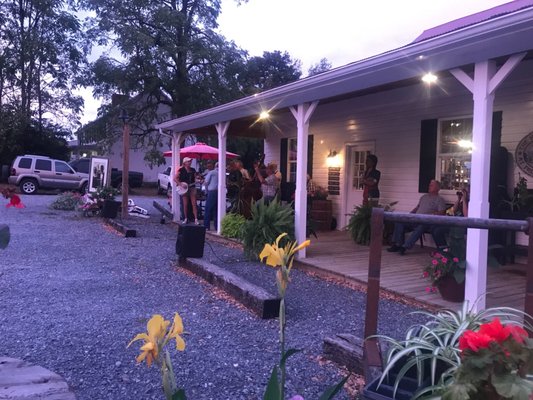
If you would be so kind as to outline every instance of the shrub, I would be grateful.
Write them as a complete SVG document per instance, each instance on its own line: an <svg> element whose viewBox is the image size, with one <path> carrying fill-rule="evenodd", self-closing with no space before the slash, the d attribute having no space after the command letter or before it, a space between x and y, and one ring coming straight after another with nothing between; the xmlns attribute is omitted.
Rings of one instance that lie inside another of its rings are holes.
<svg viewBox="0 0 533 400"><path fill-rule="evenodd" d="M357 244L368 245L370 241L371 229L371 218L373 205L371 204L355 206L353 213L351 214L349 222L346 228L349 232L352 238ZM393 206L398 202L392 202L385 205L377 205L377 207L382 208L386 211L393 211ZM384 231L384 236L386 236L388 232Z"/></svg>
<svg viewBox="0 0 533 400"><path fill-rule="evenodd" d="M222 219L221 223L222 229L221 233L223 237L242 239L242 230L244 223L245 225L246 219L242 215L234 213L229 213Z"/></svg>
<svg viewBox="0 0 533 400"><path fill-rule="evenodd" d="M258 259L258 255L261 251L265 244L274 242L281 233L288 232L288 240L294 240L294 210L289 206L284 206L276 199L266 206L262 199L253 204L251 208L251 219L246 221L242 230L242 237L245 255L250 259Z"/></svg>
<svg viewBox="0 0 533 400"><path fill-rule="evenodd" d="M57 198L51 205L52 208L58 210L64 210L71 211L75 210L80 201L80 194L75 192L67 192L60 194Z"/></svg>

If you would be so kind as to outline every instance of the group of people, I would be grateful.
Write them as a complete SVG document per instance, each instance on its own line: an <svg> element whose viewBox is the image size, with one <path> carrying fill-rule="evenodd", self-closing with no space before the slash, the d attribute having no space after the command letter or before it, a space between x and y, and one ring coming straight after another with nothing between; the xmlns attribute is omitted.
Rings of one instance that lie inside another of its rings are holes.
<svg viewBox="0 0 533 400"><path fill-rule="evenodd" d="M411 249L423 234L427 232L431 234L438 249L447 247L447 242L446 238L449 228L444 226L420 225L399 223L395 223L392 240L394 244L386 250L390 252L397 252L403 256L407 250ZM435 180L431 180L429 186L428 193L423 195L420 199L417 205L411 212L416 214L437 215L445 215L447 210L446 201L439 194L441 187L440 181ZM468 217L468 207L469 195L467 187L456 193L457 198L450 210L450 215ZM409 230L413 231L405 241L405 234Z"/></svg>
<svg viewBox="0 0 533 400"><path fill-rule="evenodd" d="M228 164L227 187L227 193L229 200L233 203L240 202L241 212L246 213L246 209L249 209L252 200L263 198L265 203L269 203L278 195L281 181L281 176L275 163L264 165L261 159L254 163L254 172L252 176L244 167L240 160L233 160ZM209 231L212 219L216 228L217 222L218 175L218 164L209 159L206 164L207 171L200 175L192 165L192 158L184 157L182 164L175 175L174 181L182 199L183 215L183 222L188 224L189 207L191 209L195 224L199 226L197 203L197 193L196 184L204 184L206 191L206 200L204 212L204 225Z"/></svg>
<svg viewBox="0 0 533 400"><path fill-rule="evenodd" d="M267 205L279 194L281 179L281 175L275 163L263 164L262 159L254 162L254 172L252 176L244 167L240 160L232 160L228 166L227 185L228 198L234 203L239 202L245 215L252 201L262 198ZM188 222L189 204L194 218L194 223L198 225L197 194L196 183L204 183L206 190L206 200L204 216L204 225L208 231L212 219L216 228L217 220L218 181L218 164L211 160L207 161L207 170L203 175L198 173L191 165L193 159L185 157L174 178L177 187L181 187L184 223ZM437 247L441 248L446 247L446 236L448 232L448 228L440 226L417 225L400 223L396 223L392 237L393 245L386 250L390 252L396 252L403 256L407 250L411 249L424 233L431 233ZM377 205L380 196L379 183L382 174L377 168L378 159L374 154L369 154L366 159L363 177L363 204ZM421 197L418 203L410 213L432 215L445 215L447 208L445 199L439 195L441 184L436 180L431 180L428 188L428 192ZM457 198L450 210L452 215L459 216L467 216L469 195L466 187L456 193ZM312 181L308 175L308 193ZM406 241L405 234L410 231L411 232Z"/></svg>
<svg viewBox="0 0 533 400"><path fill-rule="evenodd" d="M207 171L203 175L198 173L191 165L193 160L188 157L184 157L182 165L178 170L174 178L177 187L182 188L179 191L181 195L183 210L183 223L188 224L189 204L191 207L195 225L199 225L197 205L197 190L196 183L204 184L206 189L206 202L204 212L204 225L209 231L211 221L213 219L216 227L216 218L218 190L218 164L212 160L208 160L206 164Z"/></svg>
<svg viewBox="0 0 533 400"><path fill-rule="evenodd" d="M445 215L448 210L451 215L458 216L468 216L468 206L469 196L468 189L465 187L456 192L457 199L451 208L448 209L444 198L439 195L441 185L439 181L435 180L431 180L428 189L428 193L423 195L416 206L411 212L416 214L437 215ZM394 244L386 250L390 252L396 252L403 256L407 250L411 249L424 233L431 233L434 241L438 248L443 248L447 247L447 242L446 237L449 231L448 227L443 226L419 225L413 224L395 223L392 240ZM381 173L376 168L378 160L375 155L371 154L366 157L365 170L363 176L363 204L376 206L380 197L379 184ZM406 232L411 232L407 239L405 239Z"/></svg>

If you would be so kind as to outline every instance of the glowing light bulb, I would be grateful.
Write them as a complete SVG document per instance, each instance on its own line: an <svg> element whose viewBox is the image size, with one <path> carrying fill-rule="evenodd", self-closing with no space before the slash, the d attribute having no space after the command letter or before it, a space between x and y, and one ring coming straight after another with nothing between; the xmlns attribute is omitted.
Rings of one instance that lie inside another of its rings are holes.
<svg viewBox="0 0 533 400"><path fill-rule="evenodd" d="M429 84L435 83L438 79L438 77L437 76L430 72L428 73L427 73L421 78L424 83Z"/></svg>

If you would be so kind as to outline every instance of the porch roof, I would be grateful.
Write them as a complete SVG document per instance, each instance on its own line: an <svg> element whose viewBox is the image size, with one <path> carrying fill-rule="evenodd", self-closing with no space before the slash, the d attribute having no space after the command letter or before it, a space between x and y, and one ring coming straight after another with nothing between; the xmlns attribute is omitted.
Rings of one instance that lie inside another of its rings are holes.
<svg viewBox="0 0 533 400"><path fill-rule="evenodd" d="M190 132L202 128L207 133L215 133L212 126L219 122L241 120L238 124L230 123L229 134L254 125L253 122L262 110L277 110L304 103L316 101L333 100L379 88L411 83L427 72L439 72L509 55L533 50L533 4L529 0L523 7L511 12L450 31L439 34L378 55L339 67L318 75L305 78L289 84L196 113L157 124L156 128L178 132Z"/></svg>

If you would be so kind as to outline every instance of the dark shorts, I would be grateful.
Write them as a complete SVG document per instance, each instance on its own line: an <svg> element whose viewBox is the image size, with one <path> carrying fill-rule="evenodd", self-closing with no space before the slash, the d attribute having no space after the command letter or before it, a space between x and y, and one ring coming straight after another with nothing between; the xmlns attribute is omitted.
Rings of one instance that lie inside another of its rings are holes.
<svg viewBox="0 0 533 400"><path fill-rule="evenodd" d="M192 184L190 185L189 185L187 193L182 196L183 197L191 197L191 194L195 196L196 196L197 190L197 188Z"/></svg>

